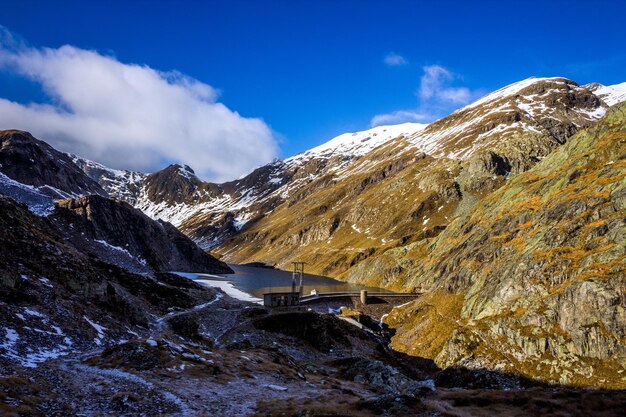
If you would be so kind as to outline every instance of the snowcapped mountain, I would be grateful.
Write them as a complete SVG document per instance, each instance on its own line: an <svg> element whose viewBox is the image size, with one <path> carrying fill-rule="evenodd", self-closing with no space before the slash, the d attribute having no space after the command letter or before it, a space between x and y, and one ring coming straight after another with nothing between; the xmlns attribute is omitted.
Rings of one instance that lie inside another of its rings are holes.
<svg viewBox="0 0 626 417"><path fill-rule="evenodd" d="M83 173L66 154L59 152L44 142L36 139L26 132L15 130L0 131L0 193L10 197L27 205L32 212L38 215L47 216L54 210L54 199L71 198L86 194L107 195L98 183Z"/></svg>
<svg viewBox="0 0 626 417"><path fill-rule="evenodd" d="M153 218L170 222L185 231L204 247L211 247L242 229L246 223L272 210L297 190L330 172L336 171L348 166L351 162L393 139L413 135L427 126L423 124L408 123L394 126L379 126L365 131L342 134L317 147L284 160L276 161L257 169L250 174L237 180L221 184L205 182L199 179L190 167L175 164L153 174L148 174L110 169L100 164L73 156L73 161L114 197L129 202Z"/></svg>
<svg viewBox="0 0 626 417"><path fill-rule="evenodd" d="M65 198L88 194L106 195L107 194L97 182L88 176L78 167L73 162L67 155L56 150L46 143L36 139L29 133L17 130L2 130L0 134L0 172L12 180L27 186L41 194L54 198Z"/></svg>
<svg viewBox="0 0 626 417"><path fill-rule="evenodd" d="M100 184L108 193L111 197L128 202L134 206L137 202L136 197L147 174L133 171L112 169L96 162L84 159L72 154L68 154L72 161L86 173L91 178Z"/></svg>
<svg viewBox="0 0 626 417"><path fill-rule="evenodd" d="M567 118L575 129L601 117L606 111L607 107L585 88L579 86L572 81L562 78L537 78L533 77L510 85L491 93L437 121L415 134L408 137L409 142L418 150L436 157L448 157L454 159L466 159L482 148L492 146L520 133L558 135L547 120L553 119L564 120L564 111L568 111Z"/></svg>
<svg viewBox="0 0 626 417"><path fill-rule="evenodd" d="M585 86L587 88L600 98L607 104L611 106L621 102L626 101L626 82L618 84L609 86L605 86L601 84L597 83L592 83Z"/></svg>
<svg viewBox="0 0 626 417"><path fill-rule="evenodd" d="M624 84L606 87L596 84L581 87L571 80L556 77L552 78L529 78L502 88L451 114L428 125L413 123L390 126L380 126L360 132L342 134L316 147L292 157L270 163L237 180L216 184L200 180L189 166L173 165L153 174L147 174L109 169L99 164L73 156L73 161L112 196L130 203L153 218L171 222L205 248L214 247L270 214L285 202L289 206L341 180L370 172L375 164L389 162L397 170L397 161L426 157L444 161L468 161L464 176L477 174L483 178L480 184L466 181L468 187L486 189L493 186L488 176L494 174L514 174L527 170L578 130L600 118L611 104L626 99L623 94Z"/></svg>
<svg viewBox="0 0 626 417"><path fill-rule="evenodd" d="M325 169L325 175L293 190L285 198L285 202L221 244L216 250L227 260L234 262L257 261L286 268L293 259L305 260L313 272L353 279L369 279L368 284L386 285L403 270L387 258L382 257L379 271L370 268L368 277L361 277L358 266L365 258L376 257L387 249L437 235L456 217L471 210L476 201L503 185L510 176L525 172L580 130L591 125L607 111L608 105L587 89L565 78L529 78L496 91L459 110L416 131L384 142L347 165Z"/></svg>
<svg viewBox="0 0 626 417"><path fill-rule="evenodd" d="M368 130L351 133L346 133L338 136L321 145L289 158L285 159L285 163L300 163L315 158L330 158L334 156L345 156L351 158L361 156L392 139L399 137L412 135L424 129L428 124L410 123L386 126L378 126Z"/></svg>
<svg viewBox="0 0 626 417"><path fill-rule="evenodd" d="M95 163L86 163L59 151L24 131L7 130L0 132L0 194L27 206L32 214L46 218L49 227L53 225L66 242L71 242L83 252L133 272L145 274L157 271L205 270L219 272L228 272L229 268L208 255L172 225L155 221L125 202L111 199L98 183L86 174L85 169L104 185L124 198L128 197L142 174L112 170ZM83 164L81 168L76 165L77 161Z"/></svg>

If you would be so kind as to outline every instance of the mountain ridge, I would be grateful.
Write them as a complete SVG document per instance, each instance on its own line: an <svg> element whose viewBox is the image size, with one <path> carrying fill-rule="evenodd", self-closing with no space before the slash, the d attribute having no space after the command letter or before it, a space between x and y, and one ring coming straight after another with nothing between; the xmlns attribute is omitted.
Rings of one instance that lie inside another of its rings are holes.
<svg viewBox="0 0 626 417"><path fill-rule="evenodd" d="M228 266L200 249L196 244L170 224L152 220L142 212L124 201L111 199L105 191L73 162L69 156L60 152L25 131L0 131L0 192L18 202L26 204L31 212L52 222L60 234L91 255L132 272L149 275L156 272L177 271L217 273L227 273L232 272ZM100 166L101 171L107 168Z"/></svg>
<svg viewBox="0 0 626 417"><path fill-rule="evenodd" d="M626 175L626 103L608 106L603 87L585 87L559 77L525 80L499 90L431 124L379 127L338 137L297 157L272 162L239 179L218 185L200 180L188 165L173 164L151 175L113 169L60 153L24 132L8 131L0 153L0 192L10 192L11 199L0 195L0 243L5 255L0 260L0 323L6 331L0 346L0 364L53 383L59 375L75 374L92 385L90 370L109 370L103 379L116 388L139 375L145 384L175 386L188 399L196 395L197 382L200 374L221 390L234 379L238 390L248 379L257 391L260 375L274 388L276 382L318 388L313 382L332 376L342 391L348 385L370 399L372 389L383 390L391 403L441 389L449 379L452 386L507 389L542 383L623 390L626 386ZM422 294L372 318L345 308L340 315L370 329L368 333L331 315L264 309L235 301L180 277L157 272L201 268L227 273L226 261L257 261L284 268L295 260L307 261L307 270L357 283ZM173 218L179 228L221 256L218 262L171 224L147 217ZM141 371L110 382L120 366ZM435 371L437 382L422 379ZM42 364L43 371L25 369ZM74 358L52 360L71 353Z"/></svg>
<svg viewBox="0 0 626 417"><path fill-rule="evenodd" d="M204 187L175 195L158 195L154 193L154 188L164 188L155 177L146 188L142 186L149 174L135 173L136 181L129 181L129 187L106 185L107 181L115 183L120 171L112 170L105 178L97 174L91 176L99 180L111 194L132 204L152 217L169 221L186 233L204 248L213 248L238 233L248 224L253 224L266 213L272 211L286 200L296 190L302 189L313 180L341 170L363 156L374 151L400 135L410 139L415 148L427 153L432 152L432 138L425 134L429 127L425 125L408 123L403 125L381 126L364 131L340 135L316 147L285 159L272 162L239 179L220 184L208 183L200 180ZM545 107L533 108L532 102L521 102L516 104L521 115L519 121L493 118L491 128L483 133L483 143L492 135L512 134L524 130L524 120L529 116L528 112L547 113ZM451 116L486 102L508 96L538 83L553 82L568 83L582 89L586 89L562 77L536 78L531 77L498 90L455 112ZM619 86L609 86L603 97L614 97L619 100ZM520 125L504 132L493 129L500 123L511 125L511 121ZM503 165L496 156L496 160L477 161L476 165ZM90 161L75 158L75 162L94 173L89 167ZM529 168L533 161L512 168L517 171ZM601 113L580 115L588 119L600 117ZM563 132L554 132L558 142L562 143ZM466 149L465 153L472 154L471 149ZM393 133L385 135L385 129ZM607 106L599 105L595 109Z"/></svg>
<svg viewBox="0 0 626 417"><path fill-rule="evenodd" d="M569 80L559 78L526 80L513 87L507 87L479 100L478 105L469 105L433 123L413 135L392 140L375 149L348 166L303 187L274 211L219 245L215 251L231 263L259 261L286 269L295 258L307 262L312 272L375 286L388 286L405 273L401 265L391 262L369 271L369 276L355 267L365 259L385 258L385 251L399 250L408 243L437 236L452 219L471 210L476 202L505 183L509 177L526 171L561 145L575 132L594 123L609 107L591 92Z"/></svg>

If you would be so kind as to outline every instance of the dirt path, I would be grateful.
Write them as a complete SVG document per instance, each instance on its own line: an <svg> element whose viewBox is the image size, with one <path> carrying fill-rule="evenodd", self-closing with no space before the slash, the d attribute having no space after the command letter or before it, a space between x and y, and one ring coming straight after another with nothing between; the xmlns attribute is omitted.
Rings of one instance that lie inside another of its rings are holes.
<svg viewBox="0 0 626 417"><path fill-rule="evenodd" d="M204 309L210 306L223 298L223 294L220 292L216 292L215 298L207 303L200 304L188 309L184 310L171 312L160 317L156 321L156 327L152 330L151 335L152 338L160 338L163 334L166 328L166 324L169 319L194 312Z"/></svg>

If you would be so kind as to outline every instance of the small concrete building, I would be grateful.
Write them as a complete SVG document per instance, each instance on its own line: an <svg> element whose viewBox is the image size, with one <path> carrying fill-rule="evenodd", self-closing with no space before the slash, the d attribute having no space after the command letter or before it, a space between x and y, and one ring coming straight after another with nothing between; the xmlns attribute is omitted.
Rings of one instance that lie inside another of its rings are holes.
<svg viewBox="0 0 626 417"><path fill-rule="evenodd" d="M299 305L300 293L298 292L277 292L275 293L268 293L264 294L264 306L271 307L296 306Z"/></svg>

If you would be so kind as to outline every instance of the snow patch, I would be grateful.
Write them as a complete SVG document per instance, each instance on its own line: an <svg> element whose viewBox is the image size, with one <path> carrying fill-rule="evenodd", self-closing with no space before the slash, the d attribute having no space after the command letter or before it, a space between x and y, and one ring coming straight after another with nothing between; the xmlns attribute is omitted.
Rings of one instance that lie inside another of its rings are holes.
<svg viewBox="0 0 626 417"><path fill-rule="evenodd" d="M273 384L263 384L263 387L268 388L275 391L286 391L289 389L286 387Z"/></svg>
<svg viewBox="0 0 626 417"><path fill-rule="evenodd" d="M93 340L97 345L101 345L101 342L104 337L106 328L89 319L87 316L83 316L83 319L87 321L96 331L97 333L97 338Z"/></svg>
<svg viewBox="0 0 626 417"><path fill-rule="evenodd" d="M12 348L16 343L19 339L19 334L13 329L9 328L5 328L5 339L6 341L4 343L0 344L0 347L4 348L8 350Z"/></svg>
<svg viewBox="0 0 626 417"><path fill-rule="evenodd" d="M35 187L21 183L10 178L0 172L0 194L3 194L21 203L26 204L29 210L34 214L41 217L46 217L53 213L55 209L54 200L49 196L41 192L41 187Z"/></svg>
<svg viewBox="0 0 626 417"><path fill-rule="evenodd" d="M234 286L231 282L227 281L223 281L203 279L195 280L195 281L201 284L209 287L218 288L231 297L242 301L246 301L255 303L259 304L263 304L263 300L245 292L240 290Z"/></svg>
<svg viewBox="0 0 626 417"><path fill-rule="evenodd" d="M301 164L315 157L323 157L328 158L334 155L348 156L355 157L361 156L382 145L392 139L402 136L410 136L424 129L428 124L412 123L406 123L402 124L385 126L378 126L368 130L350 133L345 133L334 138L323 144L290 158L283 160L287 164Z"/></svg>
<svg viewBox="0 0 626 417"><path fill-rule="evenodd" d="M607 86L598 83L585 86L591 90L594 94L604 101L607 105L612 106L616 104L621 102L626 101L626 82L623 83Z"/></svg>
<svg viewBox="0 0 626 417"><path fill-rule="evenodd" d="M45 318L46 316L36 311L29 308L24 307L23 310L27 315L33 316L41 318Z"/></svg>
<svg viewBox="0 0 626 417"><path fill-rule="evenodd" d="M244 213L234 217L233 222L233 227L239 232L250 219L251 216L250 213Z"/></svg>
<svg viewBox="0 0 626 417"><path fill-rule="evenodd" d="M50 282L50 280L44 277L39 278L39 280L42 284L48 287L53 288L53 286Z"/></svg>
<svg viewBox="0 0 626 417"><path fill-rule="evenodd" d="M71 345L71 339L66 337L64 340L65 344L61 344L57 348L47 349L43 349L33 352L31 347L29 347L29 353L20 355L17 349L17 344L20 339L19 335L14 329L6 328L5 331L5 341L0 344L0 350L4 350L3 356L14 361L24 367L33 368L37 367L39 363L65 355L69 353L69 345ZM50 333L37 329L32 330L46 333Z"/></svg>
<svg viewBox="0 0 626 417"><path fill-rule="evenodd" d="M137 260L141 265L146 266L147 266L147 261L141 257L132 255L128 250L121 247L112 245L107 242L103 240L93 240L96 242L102 245L111 250L117 251L122 253L133 259Z"/></svg>

